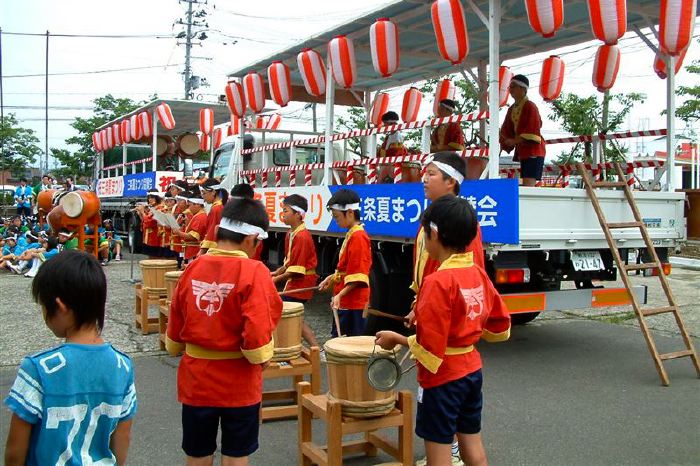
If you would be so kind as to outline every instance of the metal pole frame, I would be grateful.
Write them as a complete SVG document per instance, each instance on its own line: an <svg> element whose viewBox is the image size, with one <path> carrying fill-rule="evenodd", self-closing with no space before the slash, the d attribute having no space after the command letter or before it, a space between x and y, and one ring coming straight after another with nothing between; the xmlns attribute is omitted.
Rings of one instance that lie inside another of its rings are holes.
<svg viewBox="0 0 700 466"><path fill-rule="evenodd" d="M153 129L152 134L152 171L155 172L157 171L157 143L158 123L155 106L152 113L152 125ZM145 168L144 166L144 171L146 171Z"/></svg>
<svg viewBox="0 0 700 466"><path fill-rule="evenodd" d="M331 185L331 165L333 162L333 141L331 140L334 129L334 98L335 84L332 74L332 70L330 60L330 56L327 60L326 99L326 118L325 133L324 156L324 173L322 183L324 185Z"/></svg>
<svg viewBox="0 0 700 466"><path fill-rule="evenodd" d="M489 95L494 96L499 96L499 86L500 46L501 0L491 0L489 3L489 49ZM499 102L497 98L489 99L489 155L488 176L491 180L499 177L499 160L500 156L499 127Z"/></svg>
<svg viewBox="0 0 700 466"><path fill-rule="evenodd" d="M675 97L675 62L676 58L672 56L666 56L667 82L667 138L666 143L667 153L667 191L671 192L675 191L676 186L675 165L675 114L676 110Z"/></svg>

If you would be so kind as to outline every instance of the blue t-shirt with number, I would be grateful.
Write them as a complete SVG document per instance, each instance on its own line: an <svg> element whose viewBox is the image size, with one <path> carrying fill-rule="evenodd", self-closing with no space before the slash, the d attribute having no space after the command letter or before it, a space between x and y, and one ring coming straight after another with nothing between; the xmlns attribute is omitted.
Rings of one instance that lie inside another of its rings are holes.
<svg viewBox="0 0 700 466"><path fill-rule="evenodd" d="M110 437L119 422L129 419L135 414L137 406L132 359L107 344L97 345L86 345L67 343L24 359L5 403L16 415L33 425L26 465L85 465L97 463L104 465L116 464L116 460L109 446Z"/></svg>

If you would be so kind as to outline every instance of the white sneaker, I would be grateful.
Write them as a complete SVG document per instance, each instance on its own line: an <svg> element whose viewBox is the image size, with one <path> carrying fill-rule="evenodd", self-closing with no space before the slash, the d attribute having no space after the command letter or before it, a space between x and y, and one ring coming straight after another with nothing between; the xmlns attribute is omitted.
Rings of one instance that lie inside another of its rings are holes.
<svg viewBox="0 0 700 466"><path fill-rule="evenodd" d="M121 261L121 257L120 255L116 255L114 259L116 261Z"/></svg>
<svg viewBox="0 0 700 466"><path fill-rule="evenodd" d="M13 273L17 274L21 274L22 270L20 269L18 265L8 265L8 267Z"/></svg>
<svg viewBox="0 0 700 466"><path fill-rule="evenodd" d="M454 466L465 466L460 457L458 456L452 456L452 463L450 463ZM426 466L427 462L427 458L423 458L423 459L416 461L415 466Z"/></svg>
<svg viewBox="0 0 700 466"><path fill-rule="evenodd" d="M321 364L322 363L326 363L327 361L325 350L322 347L319 352L319 356Z"/></svg>
<svg viewBox="0 0 700 466"><path fill-rule="evenodd" d="M36 275L36 271L34 271L30 270L30 271L24 274L24 277L30 278L34 278Z"/></svg>

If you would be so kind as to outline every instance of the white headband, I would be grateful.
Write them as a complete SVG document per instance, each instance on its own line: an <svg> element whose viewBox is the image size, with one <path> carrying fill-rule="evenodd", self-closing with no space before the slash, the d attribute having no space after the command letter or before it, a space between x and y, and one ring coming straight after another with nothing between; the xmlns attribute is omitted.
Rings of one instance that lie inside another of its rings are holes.
<svg viewBox="0 0 700 466"><path fill-rule="evenodd" d="M358 203L354 203L352 204L344 204L346 205L334 204L329 207L329 208L341 211L356 210L360 210L360 204Z"/></svg>
<svg viewBox="0 0 700 466"><path fill-rule="evenodd" d="M464 180L464 176L458 172L455 168L449 165L439 161L435 161L433 156L429 156L424 163L425 167L431 163L437 166L442 172L451 177L460 185Z"/></svg>
<svg viewBox="0 0 700 466"><path fill-rule="evenodd" d="M59 236L62 236L69 237L73 235L73 233L67 232L61 232L60 231Z"/></svg>
<svg viewBox="0 0 700 466"><path fill-rule="evenodd" d="M199 198L187 198L187 201L191 203L196 204L205 205L205 201L203 199Z"/></svg>
<svg viewBox="0 0 700 466"><path fill-rule="evenodd" d="M172 187L174 187L180 190L180 191L184 191L185 189L178 185L174 183L170 183L167 187L166 190L168 190Z"/></svg>
<svg viewBox="0 0 700 466"><path fill-rule="evenodd" d="M430 226L431 230L433 230L437 232L438 232L438 227L434 222L430 222Z"/></svg>
<svg viewBox="0 0 700 466"><path fill-rule="evenodd" d="M268 238L267 232L261 228L250 224L238 221L232 221L225 218L222 218L219 224L219 228L242 234L247 236L250 235L257 235L259 239L263 240Z"/></svg>
<svg viewBox="0 0 700 466"><path fill-rule="evenodd" d="M187 201L188 199L187 197L183 196L178 194L178 195L175 196L175 199L178 200L183 200Z"/></svg>
<svg viewBox="0 0 700 466"><path fill-rule="evenodd" d="M302 208L298 206L292 205L287 204L290 208L297 212L301 214L302 216L306 214L306 211Z"/></svg>
<svg viewBox="0 0 700 466"><path fill-rule="evenodd" d="M527 90L529 89L529 86L523 82L515 79L511 79L511 84L515 84Z"/></svg>

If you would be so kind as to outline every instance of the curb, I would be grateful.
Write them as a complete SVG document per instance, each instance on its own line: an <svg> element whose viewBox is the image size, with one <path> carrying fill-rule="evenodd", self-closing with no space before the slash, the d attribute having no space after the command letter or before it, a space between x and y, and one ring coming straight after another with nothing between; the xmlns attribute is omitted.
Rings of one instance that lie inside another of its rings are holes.
<svg viewBox="0 0 700 466"><path fill-rule="evenodd" d="M700 271L700 259L688 258L684 257L670 256L670 262L673 266L691 270Z"/></svg>

